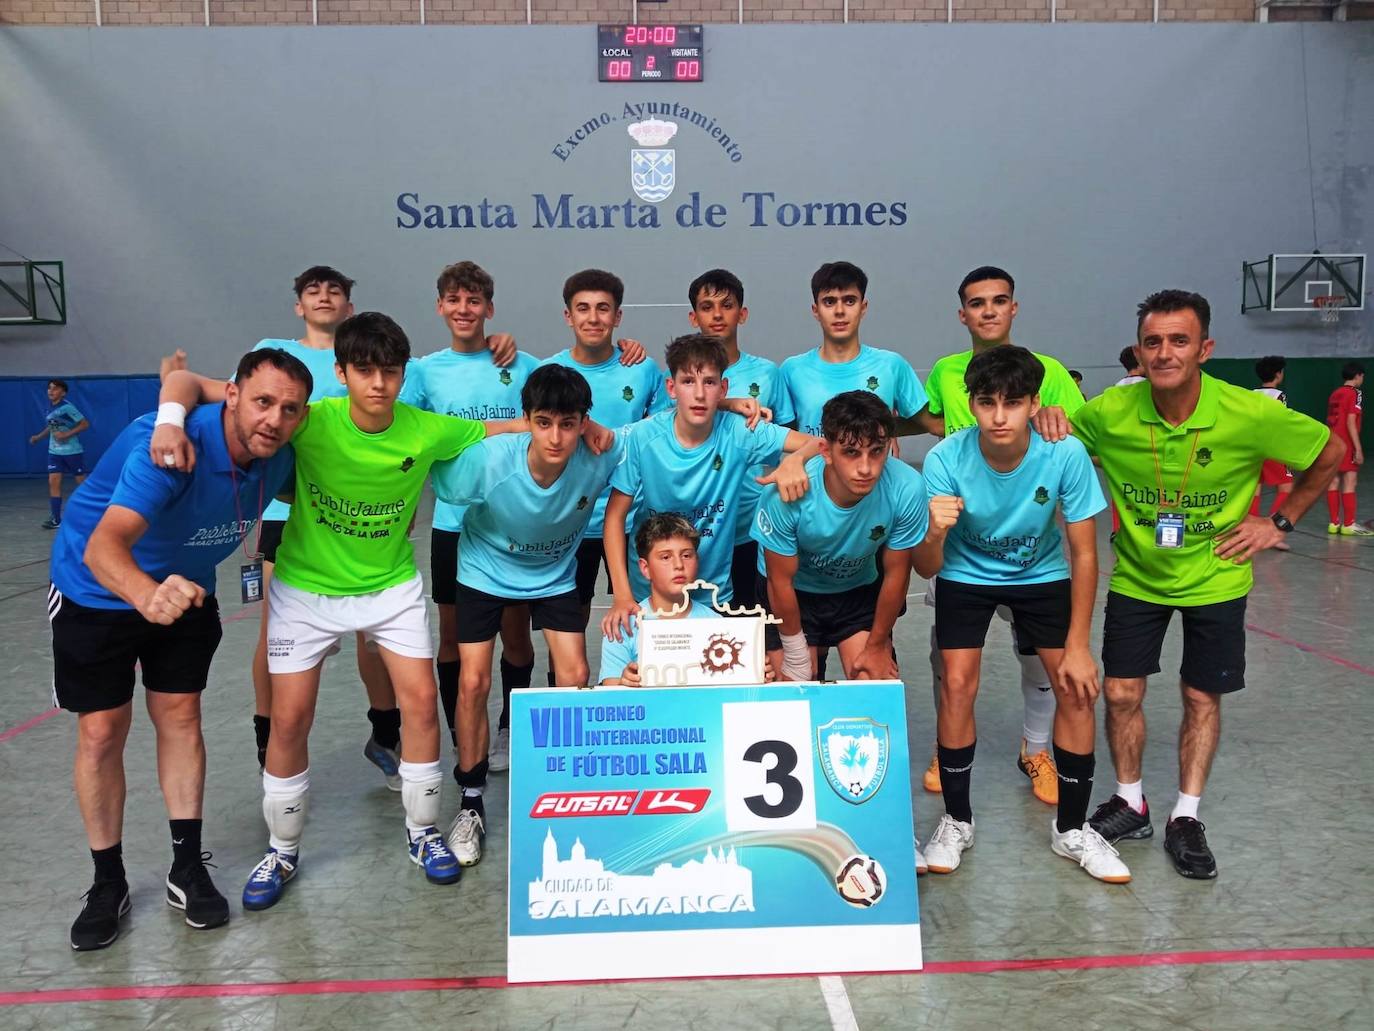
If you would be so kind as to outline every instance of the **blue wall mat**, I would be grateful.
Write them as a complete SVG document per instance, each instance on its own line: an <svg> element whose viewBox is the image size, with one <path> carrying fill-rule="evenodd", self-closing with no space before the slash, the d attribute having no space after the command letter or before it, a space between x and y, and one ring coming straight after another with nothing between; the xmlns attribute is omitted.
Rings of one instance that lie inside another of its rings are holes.
<svg viewBox="0 0 1374 1031"><path fill-rule="evenodd" d="M139 416L156 408L159 383L156 376L113 377L66 377L70 387L68 397L92 425L81 437L89 470L128 423ZM47 440L29 446L28 437L42 429L48 408L45 378L16 377L0 379L0 478L46 476L47 458Z"/></svg>

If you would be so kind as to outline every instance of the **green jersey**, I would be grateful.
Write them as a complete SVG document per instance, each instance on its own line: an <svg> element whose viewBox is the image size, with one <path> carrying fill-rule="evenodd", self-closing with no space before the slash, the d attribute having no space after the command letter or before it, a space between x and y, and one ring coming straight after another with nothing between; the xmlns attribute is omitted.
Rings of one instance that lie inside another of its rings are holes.
<svg viewBox="0 0 1374 1031"><path fill-rule="evenodd" d="M970 409L964 375L974 354L972 349L940 358L932 367L926 382L930 414L944 417L946 436L977 424ZM1084 403L1083 395L1065 367L1057 360L1048 356L1032 352L1045 368L1045 374L1039 395L1042 406L1056 406L1062 408L1071 417Z"/></svg>
<svg viewBox="0 0 1374 1031"><path fill-rule="evenodd" d="M1203 375L1199 402L1193 414L1180 426L1167 425L1156 410L1148 381L1111 389L1084 404L1072 418L1073 433L1100 460L1110 495L1122 517L1115 543L1117 558L1110 585L1111 590L1149 603L1198 607L1246 596L1254 582L1251 564L1216 558L1215 536L1236 527L1247 515L1265 458L1302 470L1314 463L1330 435L1326 426L1254 392Z"/></svg>
<svg viewBox="0 0 1374 1031"><path fill-rule="evenodd" d="M480 421L426 412L397 402L391 426L378 433L365 433L351 421L347 396L316 399L291 440L295 451L295 499L283 532L274 575L298 590L333 596L371 593L408 581L418 575L407 531L432 463L453 458L486 435Z"/></svg>

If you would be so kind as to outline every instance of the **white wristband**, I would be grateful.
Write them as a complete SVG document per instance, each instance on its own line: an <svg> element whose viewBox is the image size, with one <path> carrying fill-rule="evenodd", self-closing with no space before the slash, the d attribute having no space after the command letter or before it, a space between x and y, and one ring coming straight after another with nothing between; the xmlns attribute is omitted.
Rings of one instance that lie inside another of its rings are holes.
<svg viewBox="0 0 1374 1031"><path fill-rule="evenodd" d="M166 424L175 426L179 428L184 428L186 415L187 414L185 406L177 402L166 402L159 404L154 426Z"/></svg>
<svg viewBox="0 0 1374 1031"><path fill-rule="evenodd" d="M780 634L783 652L783 661L782 674L789 679L797 681L807 681L814 679L809 648L804 633Z"/></svg>

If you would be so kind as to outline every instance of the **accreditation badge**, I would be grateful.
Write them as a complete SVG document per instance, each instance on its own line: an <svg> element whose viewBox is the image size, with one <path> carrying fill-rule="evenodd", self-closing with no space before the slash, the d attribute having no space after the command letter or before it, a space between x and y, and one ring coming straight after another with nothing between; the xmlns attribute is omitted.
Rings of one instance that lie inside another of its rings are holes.
<svg viewBox="0 0 1374 1031"><path fill-rule="evenodd" d="M1165 549L1181 549L1184 544L1184 532L1185 520L1182 512L1158 511L1155 528L1155 547Z"/></svg>
<svg viewBox="0 0 1374 1031"><path fill-rule="evenodd" d="M244 605L261 601L263 597L263 561L259 558L252 562L241 566L241 600Z"/></svg>

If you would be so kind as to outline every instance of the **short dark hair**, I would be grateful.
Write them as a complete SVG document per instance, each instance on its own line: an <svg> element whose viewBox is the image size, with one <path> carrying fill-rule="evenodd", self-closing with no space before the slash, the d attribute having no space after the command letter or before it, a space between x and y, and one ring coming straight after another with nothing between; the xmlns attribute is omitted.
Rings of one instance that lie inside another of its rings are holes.
<svg viewBox="0 0 1374 1031"><path fill-rule="evenodd" d="M1081 371L1074 369L1067 370L1070 377L1074 380L1076 384L1081 385L1083 378Z"/></svg>
<svg viewBox="0 0 1374 1031"><path fill-rule="evenodd" d="M48 380L48 384L57 386L65 393L69 392L69 387L67 381L59 378L53 378Z"/></svg>
<svg viewBox="0 0 1374 1031"><path fill-rule="evenodd" d="M992 347L973 357L966 370L964 380L970 398L982 396L1000 396L1006 399L1030 398L1038 394L1045 375L1045 367L1033 353L1023 347L1008 344Z"/></svg>
<svg viewBox="0 0 1374 1031"><path fill-rule="evenodd" d="M255 349L244 354L238 364L234 377L235 384L241 384L263 365L270 365L305 386L307 397L313 392L313 377L308 368L301 360L283 349L268 347Z"/></svg>
<svg viewBox="0 0 1374 1031"><path fill-rule="evenodd" d="M1342 380L1348 380L1364 373L1365 369L1361 363L1356 361L1348 361L1341 367L1341 374Z"/></svg>
<svg viewBox="0 0 1374 1031"><path fill-rule="evenodd" d="M1166 289L1152 294L1139 304L1137 310L1137 338L1147 315L1158 313L1170 313L1188 310L1192 310L1199 320L1203 338L1209 337L1211 311L1209 302L1199 293L1178 289Z"/></svg>
<svg viewBox="0 0 1374 1031"><path fill-rule="evenodd" d="M405 366L411 355L410 343L402 328L384 313L368 311L354 315L340 324L335 333L335 362L342 368L348 365Z"/></svg>
<svg viewBox="0 0 1374 1031"><path fill-rule="evenodd" d="M441 272L437 280L437 291L440 298L451 292L462 289L474 294L480 294L490 303L494 298L494 279L487 271L474 262L465 260L446 266Z"/></svg>
<svg viewBox="0 0 1374 1031"><path fill-rule="evenodd" d="M965 291L969 286L979 282L991 280L1004 280L1009 284L1010 293L1014 295L1015 282L1011 274L999 267L986 265L974 269L964 276L959 285L958 292L961 305L965 302Z"/></svg>
<svg viewBox="0 0 1374 1031"><path fill-rule="evenodd" d="M593 403L591 389L585 378L576 370L560 365L553 364L539 367L532 372L521 391L522 409L527 415L539 411L549 412L559 415L587 415Z"/></svg>
<svg viewBox="0 0 1374 1031"><path fill-rule="evenodd" d="M563 298L566 308L570 308L573 296L580 292L592 291L609 293L613 297L616 309L621 308L624 294L624 285L622 279L610 272L599 269L585 269L570 276L565 282L563 289Z"/></svg>
<svg viewBox="0 0 1374 1031"><path fill-rule="evenodd" d="M356 282L332 267L324 265L316 265L307 269L295 278L293 286L296 296L300 298L308 287L319 284L336 284L344 294L346 298L351 300L351 291Z"/></svg>
<svg viewBox="0 0 1374 1031"><path fill-rule="evenodd" d="M1283 356L1271 355L1263 357L1256 361L1254 368L1257 376L1262 383L1271 381L1286 368L1286 360Z"/></svg>
<svg viewBox="0 0 1374 1031"><path fill-rule="evenodd" d="M703 291L728 294L741 306L744 302L744 290L742 282L736 275L726 269L716 268L707 271L694 279L689 286L688 293L689 302L694 309L699 296Z"/></svg>
<svg viewBox="0 0 1374 1031"><path fill-rule="evenodd" d="M1133 346L1126 346L1121 350L1118 360L1127 374L1130 374L1133 369L1140 367L1140 362Z"/></svg>
<svg viewBox="0 0 1374 1031"><path fill-rule="evenodd" d="M890 407L875 394L865 390L851 390L836 395L823 405L821 424L822 435L832 444L854 444L863 445L890 440L896 435L895 418Z"/></svg>
<svg viewBox="0 0 1374 1031"><path fill-rule="evenodd" d="M861 268L851 262L839 261L822 264L811 277L811 290L814 302L823 291L841 290L847 287L856 287L861 297L866 296L868 277Z"/></svg>
<svg viewBox="0 0 1374 1031"><path fill-rule="evenodd" d="M686 517L677 512L660 512L650 516L640 527L635 534L635 545L637 556L646 559L654 544L661 541L679 537L689 540L694 548L698 546L700 539L700 533Z"/></svg>
<svg viewBox="0 0 1374 1031"><path fill-rule="evenodd" d="M666 350L665 360L670 376L676 376L679 371L694 371L699 368L716 370L717 375L723 375L729 364L729 357L724 343L720 338L699 333L680 336L671 341Z"/></svg>

